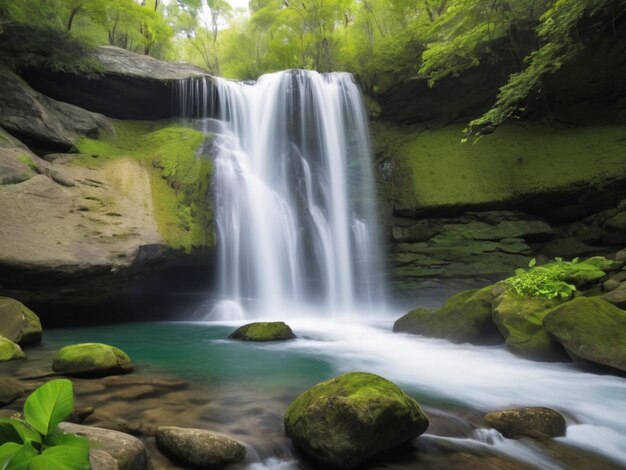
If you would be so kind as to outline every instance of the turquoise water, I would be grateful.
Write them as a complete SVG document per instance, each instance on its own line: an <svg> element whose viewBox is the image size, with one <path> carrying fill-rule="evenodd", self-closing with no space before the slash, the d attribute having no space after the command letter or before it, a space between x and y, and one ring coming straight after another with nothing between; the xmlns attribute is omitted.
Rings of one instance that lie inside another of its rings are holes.
<svg viewBox="0 0 626 470"><path fill-rule="evenodd" d="M308 352L287 351L278 343L256 343L226 340L237 327L199 323L165 323L161 322L112 325L80 328L46 330L43 347L53 349L79 342L99 342L117 346L129 354L138 371L174 374L184 379L203 385L219 385L244 384L256 387L278 388L303 386L325 380L338 372L327 358L313 355Z"/></svg>

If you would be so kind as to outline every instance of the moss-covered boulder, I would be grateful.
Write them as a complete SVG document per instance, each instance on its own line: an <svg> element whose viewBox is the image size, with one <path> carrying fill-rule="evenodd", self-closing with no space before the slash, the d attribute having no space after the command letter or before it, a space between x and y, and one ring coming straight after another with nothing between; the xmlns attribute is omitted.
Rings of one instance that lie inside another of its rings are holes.
<svg viewBox="0 0 626 470"><path fill-rule="evenodd" d="M495 286L488 286L479 290L472 290L464 291L455 295L442 307L434 312L424 309L415 309L394 323L393 332L403 332L431 337L447 339L455 343L496 344L503 341L492 319L492 310L491 303L494 298L492 291Z"/></svg>
<svg viewBox="0 0 626 470"><path fill-rule="evenodd" d="M555 437L564 436L566 432L566 422L562 415L552 409L541 407L527 407L525 408L518 408L508 409L487 413L484 418L487 425L496 429L506 437L511 438L517 438L523 436L535 438Z"/></svg>
<svg viewBox="0 0 626 470"><path fill-rule="evenodd" d="M317 385L300 395L287 409L284 418L285 433L293 440L294 444L324 466L339 468L353 468L365 462L376 454L411 440L420 435L427 429L429 422L416 401L407 395L394 384L384 378L368 373L355 372L345 374Z"/></svg>
<svg viewBox="0 0 626 470"><path fill-rule="evenodd" d="M229 336L229 339L243 340L248 341L274 341L294 339L295 335L289 326L283 322L258 322L247 324L239 328Z"/></svg>
<svg viewBox="0 0 626 470"><path fill-rule="evenodd" d="M493 302L493 320L505 339L505 343L508 349L515 354L535 360L544 361L561 360L566 357L561 346L550 338L542 326L543 320L550 310L564 301L556 298L552 299L535 296L522 296L510 288L506 288Z"/></svg>
<svg viewBox="0 0 626 470"><path fill-rule="evenodd" d="M618 307L622 309L626 309L626 281L622 281L624 282L619 283L612 289L608 292L602 296L605 300Z"/></svg>
<svg viewBox="0 0 626 470"><path fill-rule="evenodd" d="M9 360L20 359L25 358L25 355L20 346L16 344L10 340L0 335L0 362L11 361Z"/></svg>
<svg viewBox="0 0 626 470"><path fill-rule="evenodd" d="M32 346L41 344L42 332L41 323L37 315L20 302L14 299L7 297L0 297L0 335L22 346Z"/></svg>
<svg viewBox="0 0 626 470"><path fill-rule="evenodd" d="M126 373L132 371L133 367L132 361L125 352L113 346L99 343L83 343L63 347L59 350L54 358L52 368L56 372L66 375L75 376L102 376L120 374Z"/></svg>
<svg viewBox="0 0 626 470"><path fill-rule="evenodd" d="M561 343L570 356L577 362L585 364L589 362L621 370L626 372L626 311L620 309L600 297L585 298L581 296L550 311L544 319L543 326L548 334Z"/></svg>

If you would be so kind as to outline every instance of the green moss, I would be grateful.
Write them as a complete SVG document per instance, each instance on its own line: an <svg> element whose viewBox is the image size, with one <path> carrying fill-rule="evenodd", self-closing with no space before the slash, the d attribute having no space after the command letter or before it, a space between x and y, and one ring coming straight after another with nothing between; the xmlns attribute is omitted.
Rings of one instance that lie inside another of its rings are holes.
<svg viewBox="0 0 626 470"><path fill-rule="evenodd" d="M257 322L242 326L229 336L229 338L233 339L253 341L271 341L292 339L296 337L289 326L283 322Z"/></svg>
<svg viewBox="0 0 626 470"><path fill-rule="evenodd" d="M502 294L494 301L493 320L505 339L505 343L508 349L521 356L544 361L561 360L564 355L562 348L549 337L542 327L544 317L549 313L551 309L564 302L558 298L549 299L542 297L527 297L519 295L512 288L506 288Z"/></svg>
<svg viewBox="0 0 626 470"><path fill-rule="evenodd" d="M543 323L546 331L563 345L574 359L593 362L618 369L626 373L626 311L620 309L599 297L585 298L581 296L550 311L546 316Z"/></svg>
<svg viewBox="0 0 626 470"><path fill-rule="evenodd" d="M98 343L83 343L63 347L57 353L53 361L52 369L56 372L69 375L105 375L128 372L132 370L133 366L131 360L125 352L115 347L109 345Z"/></svg>
<svg viewBox="0 0 626 470"><path fill-rule="evenodd" d="M469 290L458 293L454 296L439 309L433 312L422 309L415 309L394 323L393 331L404 332L431 337L447 339L456 343L490 344L501 343L502 339L493 323L491 303L494 298L492 291L495 286L487 286L479 290Z"/></svg>
<svg viewBox="0 0 626 470"><path fill-rule="evenodd" d="M24 164L29 168L30 173L29 177L38 172L38 166L25 154L21 154L18 156L18 160Z"/></svg>
<svg viewBox="0 0 626 470"><path fill-rule="evenodd" d="M10 340L0 335L0 362L3 362L16 359L20 359L26 357L19 345L16 344Z"/></svg>
<svg viewBox="0 0 626 470"><path fill-rule="evenodd" d="M156 221L161 235L170 246L188 251L195 247L215 246L215 237L212 225L213 213L207 201L207 196L211 179L212 166L209 160L198 156L198 150L207 137L201 131L166 122L138 122L114 121L115 136L107 136L99 140L83 138L76 144L82 154L72 161L77 164L95 168L104 166L112 159L123 157L130 157L144 162L151 174L151 187Z"/></svg>
<svg viewBox="0 0 626 470"><path fill-rule="evenodd" d="M522 195L529 195L602 181L608 178L626 178L626 131L623 127L553 128L537 125L503 125L492 135L486 136L474 143L461 143L463 126L457 125L426 131L413 127L399 127L376 123L373 132L378 154L393 158L399 167L395 172L399 174L395 197L400 203L400 207L428 207L484 204L512 200Z"/></svg>
<svg viewBox="0 0 626 470"><path fill-rule="evenodd" d="M323 464L343 468L353 468L379 452L408 441L423 433L428 427L428 420L417 403L394 384L383 378L369 373L353 372L316 385L302 394L294 400L285 412L284 421L286 434L294 440L295 444Z"/></svg>

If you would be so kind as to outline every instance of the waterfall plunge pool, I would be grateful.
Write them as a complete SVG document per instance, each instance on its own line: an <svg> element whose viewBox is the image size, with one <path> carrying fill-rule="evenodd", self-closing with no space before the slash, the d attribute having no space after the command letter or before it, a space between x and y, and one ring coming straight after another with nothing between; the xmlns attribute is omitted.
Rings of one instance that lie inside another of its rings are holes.
<svg viewBox="0 0 626 470"><path fill-rule="evenodd" d="M314 468L293 449L283 432L282 416L289 403L300 393L314 384L348 371L365 371L375 373L395 382L422 405L431 419L430 429L409 447L385 456L375 466L390 468L463 468L480 462L502 468L619 468L626 466L626 380L620 377L587 373L570 364L538 363L517 358L500 347L479 347L392 333L390 320L338 319L318 316L287 321L298 336L296 340L273 343L253 343L227 340L228 335L242 322L220 323L169 322L126 324L81 328L46 330L43 346L30 352L28 370L48 370L52 354L63 345L79 342L102 342L116 345L126 351L135 362L136 372L118 379L134 380L142 376L171 376L189 381L189 388L157 396L139 386L121 393L103 379L104 388L96 385L99 381L78 379L76 383L77 405L96 407L96 413L85 424L110 425L120 420L208 428L231 435L248 445L248 456L243 468ZM567 436L549 443L503 439L495 430L482 429L482 413L509 406L548 406L562 412L568 421ZM148 438L146 443L152 448L155 444Z"/></svg>

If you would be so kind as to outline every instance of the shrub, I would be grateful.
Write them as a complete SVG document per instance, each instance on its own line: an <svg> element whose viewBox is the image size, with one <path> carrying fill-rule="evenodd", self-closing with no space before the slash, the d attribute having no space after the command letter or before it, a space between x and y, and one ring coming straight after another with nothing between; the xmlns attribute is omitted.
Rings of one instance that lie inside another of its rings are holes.
<svg viewBox="0 0 626 470"><path fill-rule="evenodd" d="M29 396L24 405L24 420L0 417L0 467L4 470L16 470L20 469L41 470L49 469L62 470L90 470L89 455L89 442L86 438L64 433L58 428L58 424L69 416L73 409L73 383L66 379L57 379L42 385Z"/></svg>
<svg viewBox="0 0 626 470"><path fill-rule="evenodd" d="M518 268L515 275L505 281L519 294L525 296L538 296L550 299L558 297L565 299L570 298L579 287L604 276L606 274L595 261L597 257L580 263L578 257L570 261L565 261L561 258L556 258L553 262L537 267L535 258L530 261L528 270Z"/></svg>

